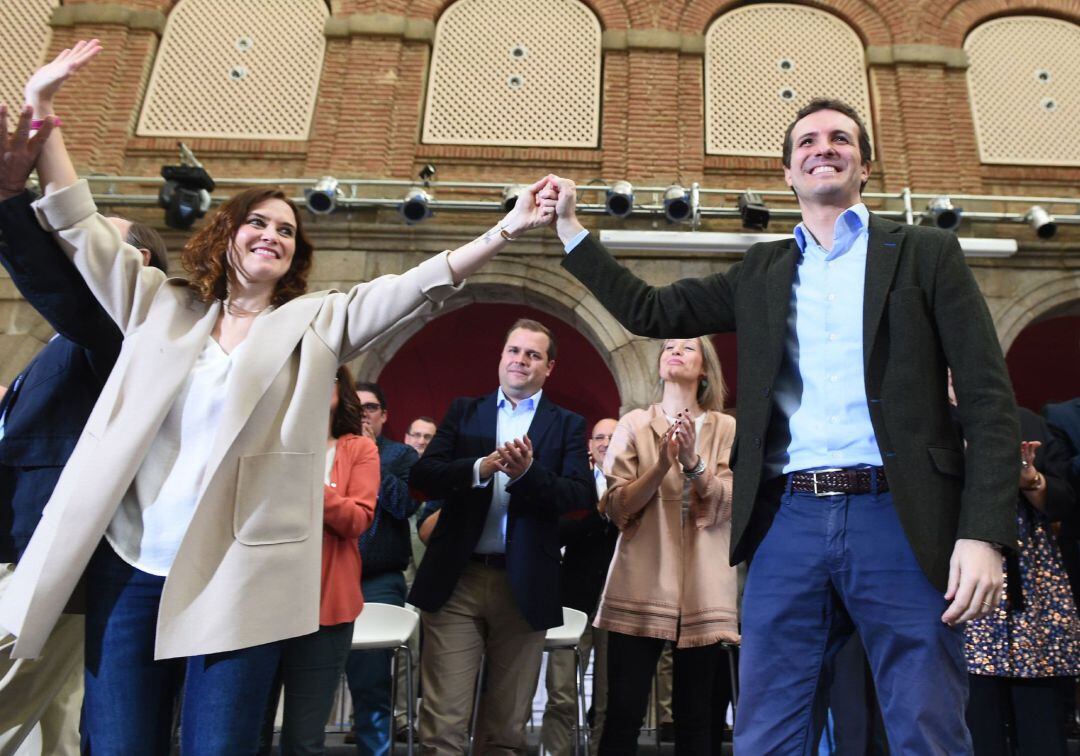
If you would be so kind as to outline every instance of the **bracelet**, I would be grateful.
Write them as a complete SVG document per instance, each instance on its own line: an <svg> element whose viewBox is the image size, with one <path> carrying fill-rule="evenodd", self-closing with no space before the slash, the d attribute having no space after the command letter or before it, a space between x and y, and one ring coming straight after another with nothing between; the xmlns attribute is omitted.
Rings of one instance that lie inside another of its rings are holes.
<svg viewBox="0 0 1080 756"><path fill-rule="evenodd" d="M683 467L683 472L686 478L690 480L694 480L701 476L705 471L706 467L704 459L699 454L697 463L690 469Z"/></svg>
<svg viewBox="0 0 1080 756"><path fill-rule="evenodd" d="M45 123L45 119L32 119L30 123L30 130L40 130ZM61 127L61 120L58 116L53 116L53 127Z"/></svg>
<svg viewBox="0 0 1080 756"><path fill-rule="evenodd" d="M1036 477L1033 485L1021 487L1021 490L1028 491L1037 491L1044 487L1045 480L1041 472L1036 471Z"/></svg>
<svg viewBox="0 0 1080 756"><path fill-rule="evenodd" d="M505 227L501 226L500 225L499 230L500 236L507 241L514 241L518 237L511 236L507 231Z"/></svg>

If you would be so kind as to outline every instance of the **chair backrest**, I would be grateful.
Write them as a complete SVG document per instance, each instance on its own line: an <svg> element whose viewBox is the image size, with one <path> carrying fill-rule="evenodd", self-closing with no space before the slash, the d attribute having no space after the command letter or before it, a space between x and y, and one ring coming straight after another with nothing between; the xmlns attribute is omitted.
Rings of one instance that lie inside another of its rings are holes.
<svg viewBox="0 0 1080 756"><path fill-rule="evenodd" d="M545 640L545 649L568 648L572 647L578 643L587 626L588 618L584 612L567 607L563 607L563 624L547 630Z"/></svg>
<svg viewBox="0 0 1080 756"><path fill-rule="evenodd" d="M405 645L419 622L418 612L408 608L378 603L366 603L355 622L351 648L355 650L389 648Z"/></svg>

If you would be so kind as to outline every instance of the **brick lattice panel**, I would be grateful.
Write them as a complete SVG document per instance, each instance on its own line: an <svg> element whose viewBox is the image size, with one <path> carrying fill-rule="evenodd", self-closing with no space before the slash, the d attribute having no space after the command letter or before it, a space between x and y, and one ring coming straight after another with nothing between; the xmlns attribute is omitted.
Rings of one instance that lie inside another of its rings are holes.
<svg viewBox="0 0 1080 756"><path fill-rule="evenodd" d="M50 31L49 20L53 11L59 4L59 0L0 0L0 102L6 103L13 118L24 103L24 84L35 69L43 63Z"/></svg>
<svg viewBox="0 0 1080 756"><path fill-rule="evenodd" d="M969 56L968 83L980 157L983 163L1080 166L1080 25L1048 17L1016 16L992 20L976 28L967 38L964 47Z"/></svg>
<svg viewBox="0 0 1080 756"><path fill-rule="evenodd" d="M181 0L170 14L150 82L137 130L138 136L177 136L246 139L307 140L318 89L325 50L324 26L329 12L323 0L292 0L286 4L275 0Z"/></svg>
<svg viewBox="0 0 1080 756"><path fill-rule="evenodd" d="M437 26L423 130L423 142L434 144L506 145L518 146L593 147L598 145L601 77L601 29L595 14L578 0L541 0L508 4L500 0L459 0L444 12Z"/></svg>
<svg viewBox="0 0 1080 756"><path fill-rule="evenodd" d="M707 154L779 157L782 153L782 134L799 109L814 97L825 96L840 99L857 108L872 133L870 102L863 45L854 30L836 16L809 7L778 4L759 4L736 9L720 17L709 29L706 36L705 97L706 147Z"/></svg>

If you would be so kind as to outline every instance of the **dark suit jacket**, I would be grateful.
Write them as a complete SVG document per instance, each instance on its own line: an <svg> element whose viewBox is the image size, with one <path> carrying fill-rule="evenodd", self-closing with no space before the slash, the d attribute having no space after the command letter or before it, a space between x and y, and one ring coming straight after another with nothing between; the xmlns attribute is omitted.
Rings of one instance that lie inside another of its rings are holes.
<svg viewBox="0 0 1080 756"><path fill-rule="evenodd" d="M1074 486L1080 484L1080 397L1059 403L1047 404L1043 409L1043 414L1047 421L1055 428L1061 431L1068 440L1072 447L1068 469L1068 474Z"/></svg>
<svg viewBox="0 0 1080 756"><path fill-rule="evenodd" d="M921 567L936 587L945 592L950 557L956 538L969 538L1013 546L1019 438L1014 400L1003 357L986 304L952 234L933 229L902 225L871 215L866 269L863 326L865 381L869 412L899 517ZM747 560L771 523L775 496L760 496L767 438L788 433L774 410L772 393L783 357L794 272L800 254L794 238L755 245L728 272L651 288L617 263L591 235L562 262L630 332L651 337L692 337L738 329L738 433L731 452L734 484L731 562ZM946 368L951 366L970 453L965 454L950 414L946 393Z"/></svg>
<svg viewBox="0 0 1080 756"><path fill-rule="evenodd" d="M122 334L93 296L84 281L49 233L40 227L30 207L31 195L24 194L0 203L0 260L25 298L58 333L22 371L0 404L0 413L5 416L4 434L0 442L0 562L17 562L33 531L119 353Z"/></svg>
<svg viewBox="0 0 1080 756"><path fill-rule="evenodd" d="M525 474L507 488L510 495L506 540L507 571L513 595L524 617L534 629L541 630L563 624L559 586L560 555L558 522L560 514L595 507L595 490L587 456L584 418L557 406L542 396L528 432L533 445L533 464ZM443 499L442 511L414 580L408 601L423 610L435 612L448 600L481 535L492 499L492 487L472 488L473 463L495 450L497 422L496 393L479 398L456 398L433 439L411 473L410 483L423 499Z"/></svg>
<svg viewBox="0 0 1080 756"><path fill-rule="evenodd" d="M560 539L564 550L561 569L561 588L563 605L593 615L604 587L618 537L618 528L600 514L594 506L587 511L571 513L560 518Z"/></svg>

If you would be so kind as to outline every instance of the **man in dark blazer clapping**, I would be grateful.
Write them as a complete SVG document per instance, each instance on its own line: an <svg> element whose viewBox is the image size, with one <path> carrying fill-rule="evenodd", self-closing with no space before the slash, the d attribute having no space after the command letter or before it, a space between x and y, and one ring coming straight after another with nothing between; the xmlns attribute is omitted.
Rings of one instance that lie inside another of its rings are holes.
<svg viewBox="0 0 1080 756"><path fill-rule="evenodd" d="M953 234L941 230L896 224L870 214L860 198L871 168L871 141L857 112L842 102L817 99L800 110L784 136L784 178L798 199L802 218L791 239L754 245L728 272L653 288L619 265L576 221L573 182L555 180L550 187L559 194L556 230L567 249L564 264L629 330L643 336L685 338L738 330L738 433L731 452L734 481L731 562L750 560L742 613L741 693L735 727L736 754L801 754L814 752L823 714L821 695L835 651L857 629L873 669L891 748L900 753L969 754L972 746L964 721L966 681L961 624L997 607L1003 585L1000 549L1015 544L1014 501L1019 469L1016 409L990 314ZM950 366L968 445L966 451L950 418L946 388Z"/></svg>
<svg viewBox="0 0 1080 756"><path fill-rule="evenodd" d="M476 677L482 655L486 657L486 678L476 735L479 753L489 748L525 753L525 725L538 678L546 629L561 625L559 514L595 507L595 493L586 450L584 418L553 404L541 391L555 364L556 343L549 329L534 320L518 320L507 334L499 365L499 390L484 397L455 399L422 458L412 469L410 485L425 498L445 501L408 599L423 612L424 646L421 659L424 692L419 733L425 754L459 754L465 752Z"/></svg>

